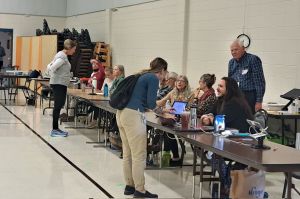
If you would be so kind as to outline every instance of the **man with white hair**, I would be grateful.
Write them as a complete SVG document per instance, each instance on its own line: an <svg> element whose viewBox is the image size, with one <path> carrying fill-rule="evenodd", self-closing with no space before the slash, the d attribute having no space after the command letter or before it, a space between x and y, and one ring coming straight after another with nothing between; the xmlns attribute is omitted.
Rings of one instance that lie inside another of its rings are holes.
<svg viewBox="0 0 300 199"><path fill-rule="evenodd" d="M239 87L243 92L253 112L253 113L258 110L262 108L262 104L263 98L265 91L265 80L262 65L261 59L257 56L246 52L243 42L239 40L235 40L230 47L231 53L233 58L229 61L228 68L228 77L235 79L238 83Z"/></svg>

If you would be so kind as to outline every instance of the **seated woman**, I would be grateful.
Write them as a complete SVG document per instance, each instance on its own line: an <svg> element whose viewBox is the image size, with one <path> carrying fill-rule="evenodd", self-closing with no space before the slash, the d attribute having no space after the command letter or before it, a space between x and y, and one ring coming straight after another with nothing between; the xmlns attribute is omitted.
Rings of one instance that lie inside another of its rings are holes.
<svg viewBox="0 0 300 199"><path fill-rule="evenodd" d="M239 88L237 83L234 79L227 77L223 77L220 81L217 89L218 99L216 104L212 110L212 114L202 115L201 120L202 124L207 125L212 125L214 120L214 115L225 115L225 127L237 129L241 132L248 132L249 128L249 125L246 120L248 119L252 120L253 118L252 112L244 96ZM228 172L226 163L224 158L218 156L214 156L213 161L213 165L220 165L215 167L218 171L221 184L221 198L229 198L230 182L227 177L231 175ZM237 162L230 169L244 169L248 166ZM208 151L204 159L211 159L212 157L212 153ZM205 161L210 162L210 160Z"/></svg>
<svg viewBox="0 0 300 199"><path fill-rule="evenodd" d="M193 101L194 95L191 91L187 77L183 75L181 75L177 77L175 84L175 88L170 92L163 98L161 100L157 100L156 103L158 107L163 107L165 106L167 101L169 100L172 105L174 102L175 101L184 101L189 103L189 104ZM173 110L166 110L165 108L164 112L170 112Z"/></svg>
<svg viewBox="0 0 300 199"><path fill-rule="evenodd" d="M197 112L198 117L200 117L208 112L208 110L212 109L212 108L216 102L217 98L216 99L215 91L212 87L214 84L216 80L216 78L214 74L205 74L203 75L202 75L199 81L199 88L197 88L194 92L194 103L196 103L198 105Z"/></svg>
<svg viewBox="0 0 300 199"><path fill-rule="evenodd" d="M175 84L175 88L170 92L162 99L157 101L157 106L161 107L165 106L167 101L169 100L172 105L174 101L184 101L189 103L190 104L192 102L194 94L191 91L187 77L183 75L179 75L181 76L178 76ZM180 160L177 141L174 135L172 134L164 134L164 151L169 151L171 150L173 155L172 159L170 162L171 167L172 166L176 166L181 164ZM172 109L168 109L164 108L163 112L172 112Z"/></svg>
<svg viewBox="0 0 300 199"><path fill-rule="evenodd" d="M214 120L214 115L225 115L225 124L226 128L232 128L237 129L241 132L248 132L249 128L249 125L246 120L247 119L253 120L253 116L250 108L244 96L239 88L237 83L234 79L227 77L223 77L219 83L217 90L218 98L217 102L213 108L211 112L213 114L207 114L202 116L201 119L202 124L207 125L212 125Z"/></svg>
<svg viewBox="0 0 300 199"><path fill-rule="evenodd" d="M109 90L109 94L111 95L117 87L121 81L125 78L125 73L124 66L122 65L116 65L115 67L114 65L113 71L113 75L115 79L114 80L110 89Z"/></svg>
<svg viewBox="0 0 300 199"><path fill-rule="evenodd" d="M103 88L106 83L108 86L109 91L111 87L114 80L113 71L112 67L106 67L104 71L106 79L105 77L102 87L102 93L104 89L105 88ZM90 113L94 112L93 116L93 120L89 125L87 128L96 128L97 126L97 121L99 113L99 111L97 107L91 106L89 110L89 114Z"/></svg>
<svg viewBox="0 0 300 199"><path fill-rule="evenodd" d="M162 80L161 85L161 86L157 94L157 100L161 100L164 97L170 92L174 89L176 80L178 76L178 74L174 72L170 72L168 73L167 73L165 78L163 82ZM163 83L164 81L164 84L162 84L162 81Z"/></svg>
<svg viewBox="0 0 300 199"><path fill-rule="evenodd" d="M113 82L115 78L113 74L113 69L110 65L109 67L106 67L104 71L105 73L105 77L102 88L101 87L101 91L104 91L104 85L106 84L108 85L108 89L110 90L112 86Z"/></svg>

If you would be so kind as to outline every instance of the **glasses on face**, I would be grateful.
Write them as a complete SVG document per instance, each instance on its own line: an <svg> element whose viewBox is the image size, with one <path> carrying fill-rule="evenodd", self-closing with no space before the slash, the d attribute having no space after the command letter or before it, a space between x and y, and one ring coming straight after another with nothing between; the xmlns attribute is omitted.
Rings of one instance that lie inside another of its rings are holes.
<svg viewBox="0 0 300 199"><path fill-rule="evenodd" d="M180 79L175 81L185 83L187 82L184 80L183 80Z"/></svg>
<svg viewBox="0 0 300 199"><path fill-rule="evenodd" d="M173 80L177 81L175 80L177 79L172 78L167 78L166 81Z"/></svg>

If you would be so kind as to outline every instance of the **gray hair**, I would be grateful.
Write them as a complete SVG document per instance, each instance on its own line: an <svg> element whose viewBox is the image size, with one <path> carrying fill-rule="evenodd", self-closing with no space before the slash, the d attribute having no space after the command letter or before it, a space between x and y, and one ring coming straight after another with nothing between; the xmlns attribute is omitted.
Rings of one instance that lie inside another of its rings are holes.
<svg viewBox="0 0 300 199"><path fill-rule="evenodd" d="M178 75L177 73L173 72L169 72L167 75L168 80L170 78L171 78L175 80L177 79Z"/></svg>
<svg viewBox="0 0 300 199"><path fill-rule="evenodd" d="M238 40L240 39L235 39L232 43L232 44L236 44L240 46L241 47L246 47L244 45L244 41Z"/></svg>

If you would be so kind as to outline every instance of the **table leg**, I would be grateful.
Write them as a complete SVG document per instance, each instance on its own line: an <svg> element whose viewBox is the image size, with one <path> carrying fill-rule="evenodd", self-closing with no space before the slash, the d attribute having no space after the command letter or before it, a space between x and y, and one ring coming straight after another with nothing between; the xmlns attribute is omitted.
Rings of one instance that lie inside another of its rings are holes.
<svg viewBox="0 0 300 199"><path fill-rule="evenodd" d="M296 143L297 131L297 119L295 119L295 140L294 138L295 143L295 147L296 147Z"/></svg>
<svg viewBox="0 0 300 199"><path fill-rule="evenodd" d="M192 193L192 198L195 198L195 176L197 175L196 171L197 161L197 149L198 151L197 147L194 147L193 154L193 178Z"/></svg>
<svg viewBox="0 0 300 199"><path fill-rule="evenodd" d="M37 80L34 80L34 95L35 105L35 109L37 106ZM40 102L40 107L41 105L41 100Z"/></svg>
<svg viewBox="0 0 300 199"><path fill-rule="evenodd" d="M291 180L292 176L291 172L288 172L287 175L287 199L291 199L291 195L292 183L292 178Z"/></svg>
<svg viewBox="0 0 300 199"><path fill-rule="evenodd" d="M282 125L282 130L281 128L282 132L282 145L284 145L284 141L285 137L284 132L284 120L282 117L281 121Z"/></svg>
<svg viewBox="0 0 300 199"><path fill-rule="evenodd" d="M203 184L204 178L203 180L204 165L203 158L205 154L204 155L204 151L201 147L200 151L201 149L201 153L200 168L200 184L199 189L200 187L199 194L199 198L202 198L202 192Z"/></svg>

